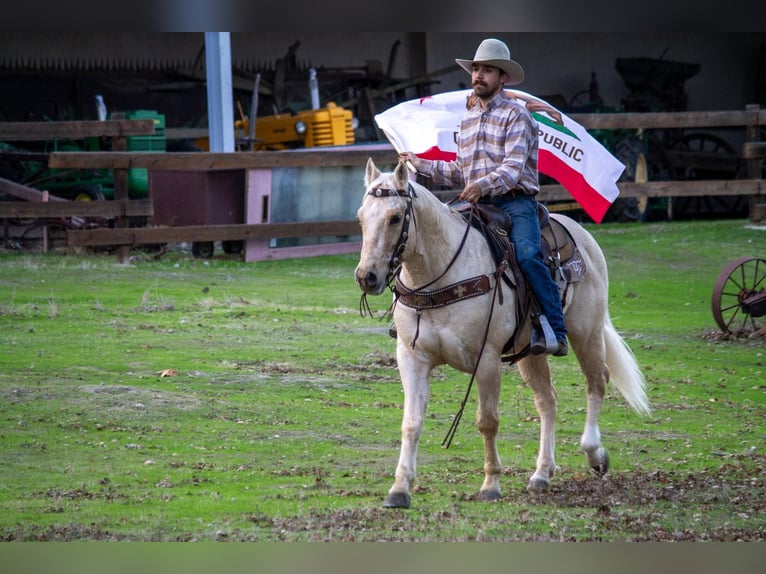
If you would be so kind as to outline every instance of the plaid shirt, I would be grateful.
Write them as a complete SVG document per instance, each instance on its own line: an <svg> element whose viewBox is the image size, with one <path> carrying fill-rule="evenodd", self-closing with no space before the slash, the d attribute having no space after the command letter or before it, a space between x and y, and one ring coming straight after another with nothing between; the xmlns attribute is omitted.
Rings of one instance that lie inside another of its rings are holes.
<svg viewBox="0 0 766 574"><path fill-rule="evenodd" d="M462 120L457 143L457 159L449 162L443 161L419 162L422 173L430 177L434 183L462 188L469 183L476 182L481 189L483 196L500 196L512 190L519 189L530 196L539 193L538 170L538 125L522 101L510 97L502 90L488 103L487 110L483 111L477 99L475 105L467 111Z"/></svg>

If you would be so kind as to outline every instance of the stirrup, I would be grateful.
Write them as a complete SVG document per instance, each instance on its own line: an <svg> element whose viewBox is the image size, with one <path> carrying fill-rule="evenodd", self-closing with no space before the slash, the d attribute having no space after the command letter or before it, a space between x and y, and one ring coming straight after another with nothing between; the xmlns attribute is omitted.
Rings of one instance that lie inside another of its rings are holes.
<svg viewBox="0 0 766 574"><path fill-rule="evenodd" d="M537 317L538 325L533 325L531 340L530 351L533 355L550 354L556 353L559 349L559 344L546 316L542 314Z"/></svg>

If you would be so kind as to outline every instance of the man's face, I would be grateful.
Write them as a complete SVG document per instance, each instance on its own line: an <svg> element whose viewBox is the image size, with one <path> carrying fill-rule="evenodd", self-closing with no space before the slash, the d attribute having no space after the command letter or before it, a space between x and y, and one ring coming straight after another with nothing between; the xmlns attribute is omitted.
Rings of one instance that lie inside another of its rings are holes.
<svg viewBox="0 0 766 574"><path fill-rule="evenodd" d="M471 78L473 91L480 99L491 99L502 87L504 82L508 77L503 71L496 67L477 63L472 64Z"/></svg>

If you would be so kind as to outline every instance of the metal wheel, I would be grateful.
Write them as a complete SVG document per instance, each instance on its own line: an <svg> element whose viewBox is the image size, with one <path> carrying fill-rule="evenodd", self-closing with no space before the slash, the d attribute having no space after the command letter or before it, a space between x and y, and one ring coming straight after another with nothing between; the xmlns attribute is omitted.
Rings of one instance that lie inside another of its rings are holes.
<svg viewBox="0 0 766 574"><path fill-rule="evenodd" d="M195 258L209 259L213 256L215 247L214 242L192 242L192 253Z"/></svg>
<svg viewBox="0 0 766 574"><path fill-rule="evenodd" d="M242 241L230 240L232 241L222 241L222 247L223 251L227 254L232 254L236 255L242 253L244 246L244 242Z"/></svg>
<svg viewBox="0 0 766 574"><path fill-rule="evenodd" d="M89 185L84 185L76 188L73 192L72 200L77 201L104 201L105 198L102 192L98 187Z"/></svg>
<svg viewBox="0 0 766 574"><path fill-rule="evenodd" d="M712 312L718 326L726 333L740 335L766 331L766 324L764 320L766 313L766 260L756 258L744 257L736 260L727 265L722 271L715 284L712 296Z"/></svg>

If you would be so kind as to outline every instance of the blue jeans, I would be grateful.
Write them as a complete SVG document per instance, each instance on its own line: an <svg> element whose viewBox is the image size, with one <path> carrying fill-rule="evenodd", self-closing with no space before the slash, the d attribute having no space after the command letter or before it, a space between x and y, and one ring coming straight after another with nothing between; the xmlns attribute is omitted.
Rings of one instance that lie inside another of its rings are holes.
<svg viewBox="0 0 766 574"><path fill-rule="evenodd" d="M540 228L536 201L533 196L525 195L514 197L507 196L491 199L490 203L502 209L511 216L512 222L511 239L515 247L518 264L550 325L559 341L564 341L567 334L558 287L551 276L550 271L544 261L541 249Z"/></svg>

